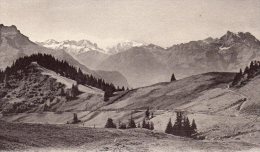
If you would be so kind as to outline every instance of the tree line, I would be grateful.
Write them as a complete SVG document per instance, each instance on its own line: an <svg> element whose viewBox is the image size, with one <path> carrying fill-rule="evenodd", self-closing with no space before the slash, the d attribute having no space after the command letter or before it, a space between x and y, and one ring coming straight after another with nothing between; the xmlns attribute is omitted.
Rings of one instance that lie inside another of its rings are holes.
<svg viewBox="0 0 260 152"><path fill-rule="evenodd" d="M117 89L121 90L125 88L116 88L112 83L108 83L103 80L104 79L96 78L92 75L84 74L80 68L77 68L69 64L67 61L55 59L52 55L38 53L40 54L34 54L30 56L26 56L18 58L10 67L8 66L4 71L0 71L0 80L2 83L6 76L7 77L11 75L15 75L19 70L22 70L33 62L36 62L41 66L48 69L53 71L61 75L62 76L75 80L78 84L87 85L98 88L104 91L105 91L106 96L107 98L111 96Z"/></svg>
<svg viewBox="0 0 260 152"><path fill-rule="evenodd" d="M139 124L136 124L134 118L133 120L132 112L131 115L130 119L129 119L127 124L125 123L121 123L121 121L119 121L118 126L115 124L112 118L108 118L106 124L105 123L105 128L115 128L122 129L139 128L143 128L145 129L154 130L154 123L149 121L152 117L150 117L150 115L149 108L148 108L145 113L145 116L142 122L142 124L138 123Z"/></svg>
<svg viewBox="0 0 260 152"><path fill-rule="evenodd" d="M243 72L241 68L240 70L235 76L232 82L231 86L242 86L246 84L249 80L260 74L260 61L251 61L250 65L245 67L244 71Z"/></svg>

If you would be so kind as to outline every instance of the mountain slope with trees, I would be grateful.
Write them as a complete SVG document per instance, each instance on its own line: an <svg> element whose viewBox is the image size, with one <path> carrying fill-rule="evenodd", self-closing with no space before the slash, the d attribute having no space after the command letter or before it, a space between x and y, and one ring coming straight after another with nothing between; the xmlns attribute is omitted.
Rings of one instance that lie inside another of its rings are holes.
<svg viewBox="0 0 260 152"><path fill-rule="evenodd" d="M129 87L129 85L127 81L123 75L118 72L114 73L114 77L110 78L109 75L110 77L112 71L106 73L106 71L95 71L88 68L72 57L70 54L63 50L55 50L38 45L30 40L27 36L23 35L17 28L17 27L13 25L11 26L5 26L2 24L0 24L0 69L4 69L8 66L12 65L13 62L17 59L21 57L39 53L46 54L50 54L56 58L60 60L63 60L68 62L69 64L81 69L83 73L87 74L92 75L97 78L106 79L107 82L112 83L118 86L122 86Z"/></svg>
<svg viewBox="0 0 260 152"><path fill-rule="evenodd" d="M102 79L98 79L90 75L83 74L80 68L78 69L70 65L65 61L61 61L54 58L53 56L45 54L34 54L34 55L22 57L16 60L11 66L0 72L0 83L1 89L0 104L1 110L3 114L14 113L23 113L28 111L32 112L49 111L55 111L60 108L62 104L79 98L83 101L85 99L77 96L86 93L85 89L82 90L82 87L90 87L89 91L92 89L95 95L95 92L92 88L97 88L104 91L107 95L108 100L117 89L113 84L107 83ZM59 80L57 80L61 78L66 79L73 81L68 87L67 83L63 83ZM104 98L101 93L99 98ZM52 77L53 74L57 77ZM92 92L87 91L87 94ZM96 106L99 100L97 100Z"/></svg>

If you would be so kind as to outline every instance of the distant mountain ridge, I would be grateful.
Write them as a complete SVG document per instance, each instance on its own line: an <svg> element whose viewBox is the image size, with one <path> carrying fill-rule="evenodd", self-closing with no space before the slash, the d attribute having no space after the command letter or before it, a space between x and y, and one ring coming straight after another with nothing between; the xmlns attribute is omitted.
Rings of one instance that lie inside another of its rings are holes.
<svg viewBox="0 0 260 152"><path fill-rule="evenodd" d="M77 41L73 40L69 40L61 41L59 42L53 39L50 39L43 42L36 42L42 46L56 50L63 50L65 51L80 62L86 66L92 69L95 69L97 65L98 64L105 59L108 55L106 51L98 47L96 43L93 43L88 40L81 40Z"/></svg>
<svg viewBox="0 0 260 152"><path fill-rule="evenodd" d="M69 54L76 55L84 53L90 51L98 51L104 53L106 52L102 49L98 47L96 43L93 43L88 40L78 40L80 41L70 40L60 41L60 42L53 39L50 39L43 42L36 42L39 44L45 47L50 48L57 50L61 50L62 49L69 53Z"/></svg>
<svg viewBox="0 0 260 152"><path fill-rule="evenodd" d="M242 32L234 33L228 30L223 36L216 38L209 37L203 40L194 41L173 45L171 47L165 48L152 44L144 44L132 41L127 41L124 43L120 43L108 49L109 54L104 55L101 53L95 51L82 54L78 60L94 69L101 70L117 71L123 74L128 80L133 87L141 87L164 81L169 81L171 74L174 72L177 78L181 78L202 73L211 72L237 72L240 68L244 68L251 60L260 60L260 41L249 32Z"/></svg>
<svg viewBox="0 0 260 152"><path fill-rule="evenodd" d="M88 68L78 61L68 53L66 51L62 50L55 50L38 45L35 43L29 40L29 38L21 33L17 28L17 27L13 25L11 26L5 26L2 24L0 24L0 68L3 69L7 67L8 66L12 65L13 61L14 61L20 57L39 53L51 54L52 55L56 58L60 60L65 60L70 64L76 67L81 68L83 72L87 74L91 74L98 78L103 78L103 74L104 75L106 75L104 77L108 77L107 74L110 75L111 72L106 73L104 70L101 74L99 71L95 71ZM117 86L129 86L126 79L121 74L117 72L116 74L115 72L114 78L110 78L109 77L110 81L106 81L112 83Z"/></svg>
<svg viewBox="0 0 260 152"><path fill-rule="evenodd" d="M130 40L126 41L120 42L113 46L106 48L108 51L106 51L110 54L116 54L127 50L133 47L136 47L145 46L146 44L140 42L134 41L128 41Z"/></svg>
<svg viewBox="0 0 260 152"><path fill-rule="evenodd" d="M243 32L235 33L229 31L220 38L212 38L210 37L204 40L192 41L171 46L166 49L152 44L147 46L133 47L127 50L110 56L101 63L98 67L100 69L105 69L118 71L125 75L129 81L129 83L136 87L149 85L163 81L169 81L171 74L174 72L177 78L181 78L197 74L209 72L237 72L239 68L244 67L252 60L260 60L260 41L248 32L244 33Z"/></svg>

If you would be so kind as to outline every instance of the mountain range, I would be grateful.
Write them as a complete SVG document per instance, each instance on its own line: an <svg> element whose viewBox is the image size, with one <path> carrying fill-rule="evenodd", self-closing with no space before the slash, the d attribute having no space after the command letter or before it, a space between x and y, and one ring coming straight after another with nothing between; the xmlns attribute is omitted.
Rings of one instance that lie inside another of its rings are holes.
<svg viewBox="0 0 260 152"><path fill-rule="evenodd" d="M13 25L11 26L4 26L2 23L0 26L0 68L3 69L7 67L8 66L12 65L13 62L20 57L37 53L41 53L50 54L60 60L64 60L68 62L70 64L78 68L81 68L82 71L87 74L90 74L97 78L102 78L106 81L114 84L117 86L122 86L129 87L127 81L123 75L118 72L114 71L115 72L109 71L108 72L99 70L99 71L92 70L87 67L81 63L67 52L65 50L61 49L54 50L54 49L44 47L33 42L29 40L29 38L21 33L17 28L17 27ZM87 41L82 41L79 43L86 44L84 45L91 44ZM114 77L110 77L112 72ZM53 41L49 41L49 43L55 42Z"/></svg>
<svg viewBox="0 0 260 152"><path fill-rule="evenodd" d="M88 67L98 70L102 70L117 71L123 74L127 79L130 85L134 87L141 87L164 81L169 81L171 74L174 73L178 79L197 74L208 72L237 72L241 68L245 67L251 60L258 60L260 57L260 41L249 32L241 32L235 33L229 31L219 38L212 38L210 37L203 40L193 41L170 46L172 47L165 48L152 44L146 44L128 41L124 43L119 43L113 47L101 49L91 49L92 47L82 54L76 52L80 52L80 50L75 50L75 58L79 60L83 64ZM98 46L93 43L89 42L94 46ZM42 45L48 47L46 44Z"/></svg>

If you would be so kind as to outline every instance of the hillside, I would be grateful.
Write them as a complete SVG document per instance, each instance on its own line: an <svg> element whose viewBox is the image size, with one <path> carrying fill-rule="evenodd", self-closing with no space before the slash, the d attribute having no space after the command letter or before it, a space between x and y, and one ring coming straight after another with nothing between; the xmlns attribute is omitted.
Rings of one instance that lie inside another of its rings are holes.
<svg viewBox="0 0 260 152"><path fill-rule="evenodd" d="M96 77L99 78L103 78L104 80L103 76L105 77L110 79L106 81L119 86L124 86L128 87L129 85L127 81L123 75L118 72L114 73L114 77L113 78L109 78L109 76L111 72L106 73L106 71L102 71L102 72L92 70L88 68L78 61L71 56L70 54L63 50L55 50L38 45L35 43L29 40L29 38L21 33L17 28L17 27L13 25L11 26L5 26L2 24L0 24L0 69L4 69L8 66L12 65L13 62L20 57L27 56L38 53L42 53L49 54L53 55L57 59L66 61L70 64L77 67L82 69L83 72L87 74L91 74ZM123 81L118 82L117 79L121 80L125 80Z"/></svg>
<svg viewBox="0 0 260 152"><path fill-rule="evenodd" d="M240 141L260 145L259 140L260 129L259 128L260 124L259 113L253 112L255 103L259 105L259 101L257 95L252 95L248 90L252 90L253 84L256 85L260 78L256 77L243 87L239 88L229 88L230 84L233 80L235 73L208 73L197 75L182 79L177 81L160 83L154 85L123 92L118 92L116 96L110 98L109 102L104 102L101 94L93 91L80 95L78 99L70 101L58 106L52 111L40 113L36 112L30 113L23 113L1 117L1 119L6 121L15 122L41 123L62 124L72 120L73 113L76 113L84 126L103 128L108 117L113 118L116 124L119 122L127 122L131 115L132 115L136 123L141 123L144 117L145 110L149 107L154 116L151 120L154 124L156 130L162 132L164 131L169 118L175 119L175 111L183 110L189 118L196 120L198 131L209 140L224 140L229 142L236 141ZM260 91L256 89L255 92Z"/></svg>
<svg viewBox="0 0 260 152"><path fill-rule="evenodd" d="M124 75L129 81L130 85L137 87L147 86L156 83L169 80L172 73L174 72L177 79L208 72L237 72L241 68L245 67L251 60L259 60L260 56L260 41L250 33L246 32L233 33L229 31L219 38L212 38L210 37L203 40L193 41L185 43L173 45L167 48L166 49L152 44L148 45L143 45L129 48L129 49L110 56L100 63L98 67L100 69L106 69L114 71L118 71Z"/></svg>
<svg viewBox="0 0 260 152"><path fill-rule="evenodd" d="M46 124L42 125L38 124L30 124L8 123L0 121L0 150L9 151L17 150L22 151L40 151L38 152L47 151L125 151L134 152L138 151L147 152L154 151L152 152L169 151L185 151L189 152L195 150L205 152L209 150L216 151L223 151L227 152L234 151L239 151L254 152L258 148L254 145L236 141L227 143L219 141L203 141L187 139L156 132L152 132L147 130L141 129L120 130L114 129L101 129L80 127L69 125L50 125Z"/></svg>
<svg viewBox="0 0 260 152"><path fill-rule="evenodd" d="M155 45L147 45L149 46L134 47L129 49L110 56L102 62L101 63L97 68L104 70L118 71L124 75L127 79L130 85L134 87L139 87L149 85L160 82L170 79L170 77L172 70L169 70L162 61L163 60L161 55L162 55L161 51L165 51L162 48L154 46Z"/></svg>
<svg viewBox="0 0 260 152"><path fill-rule="evenodd" d="M256 111L259 104L258 95L250 93L253 87L256 93L259 91L257 86L260 77L256 77L243 87L239 88L228 88L233 80L235 73L207 73L205 74L197 75L182 79L177 81L160 83L154 85L123 92L118 92L116 96L110 98L110 101L104 103L99 93L88 92L88 96L85 94L80 95L78 99L68 102L51 112L38 113L36 112L28 114L24 113L2 117L1 119L6 121L17 122L64 124L68 121L71 121L73 113L77 113L79 118L84 126L104 128L106 118L113 118L115 123L122 122L127 122L131 115L132 115L136 123L141 123L144 117L145 110L149 107L154 116L151 120L154 124L156 131L164 132L167 122L170 118L175 119L175 111L184 111L189 118L196 120L198 130L201 135L205 136L207 140L231 142L243 142L255 144L259 146L260 124L259 112Z"/></svg>
<svg viewBox="0 0 260 152"><path fill-rule="evenodd" d="M28 112L31 113L54 112L60 111L62 109L84 110L87 109L87 104L90 108L93 103L96 107L99 103L103 103L103 91L99 89L89 86L79 85L78 88L80 92L76 98L68 98L66 94L70 90L72 86L76 84L76 81L60 75L53 71L47 69L41 66L35 62L34 62L27 66L15 75L10 75L6 81L6 82L0 84L1 90L0 109L4 115L13 114L24 113ZM71 105L71 102L78 102L76 106ZM5 85L8 84L8 86Z"/></svg>

